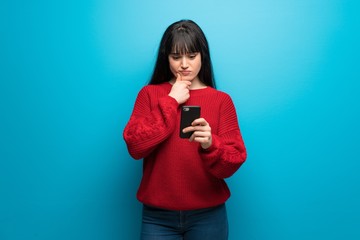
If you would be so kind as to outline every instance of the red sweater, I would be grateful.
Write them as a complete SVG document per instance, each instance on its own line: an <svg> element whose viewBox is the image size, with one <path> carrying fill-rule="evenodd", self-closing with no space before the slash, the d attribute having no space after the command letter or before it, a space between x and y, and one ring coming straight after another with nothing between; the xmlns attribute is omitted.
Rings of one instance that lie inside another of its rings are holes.
<svg viewBox="0 0 360 240"><path fill-rule="evenodd" d="M224 179L231 176L242 164L246 158L246 152L244 144L239 128L235 109L232 100L227 94L209 87L202 89L190 90L190 97L184 105L201 105L201 116L210 124L212 135L212 146L204 151L199 144L179 137L180 119L180 107L176 100L168 95L171 89L172 85L168 82L157 85L147 85L138 94L132 115L124 130L123 136L125 140L130 154L135 159L143 159L143 175L137 195L138 200L142 203L161 208L173 210L191 210L212 207L223 203L230 197L230 192Z"/></svg>

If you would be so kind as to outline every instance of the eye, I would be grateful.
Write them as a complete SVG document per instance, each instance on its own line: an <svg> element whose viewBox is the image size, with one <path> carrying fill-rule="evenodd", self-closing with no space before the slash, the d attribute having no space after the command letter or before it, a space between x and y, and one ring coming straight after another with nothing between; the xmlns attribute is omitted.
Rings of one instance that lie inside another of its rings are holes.
<svg viewBox="0 0 360 240"><path fill-rule="evenodd" d="M187 56L191 59L194 59L197 55L197 53L192 53Z"/></svg>
<svg viewBox="0 0 360 240"><path fill-rule="evenodd" d="M173 54L172 56L171 54L171 58L174 60L179 60L181 57L178 55Z"/></svg>

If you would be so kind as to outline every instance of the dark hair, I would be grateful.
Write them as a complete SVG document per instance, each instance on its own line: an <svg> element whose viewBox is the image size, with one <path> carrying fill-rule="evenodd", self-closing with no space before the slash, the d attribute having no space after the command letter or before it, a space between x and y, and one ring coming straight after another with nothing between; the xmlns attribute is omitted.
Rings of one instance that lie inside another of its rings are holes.
<svg viewBox="0 0 360 240"><path fill-rule="evenodd" d="M153 73L149 84L158 84L169 81L175 75L170 71L168 55L175 52L181 54L200 52L202 65L198 75L201 82L208 86L215 88L215 83L209 49L208 43L204 33L196 23L190 20L181 20L174 23L169 26L164 33L159 46L157 59Z"/></svg>

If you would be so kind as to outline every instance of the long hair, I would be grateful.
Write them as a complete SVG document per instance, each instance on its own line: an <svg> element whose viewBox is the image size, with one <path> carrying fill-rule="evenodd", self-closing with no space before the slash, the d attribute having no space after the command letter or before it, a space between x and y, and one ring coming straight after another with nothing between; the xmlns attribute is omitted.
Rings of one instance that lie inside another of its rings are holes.
<svg viewBox="0 0 360 240"><path fill-rule="evenodd" d="M209 46L205 35L199 26L194 22L190 20L181 20L172 24L167 28L162 37L158 51L158 55L152 76L149 84L159 84L171 80L174 76L170 69L169 64L168 56L172 53L185 54L189 53L200 52L201 56L201 68L198 74L200 81L206 85L215 88L215 83L212 65L210 55Z"/></svg>

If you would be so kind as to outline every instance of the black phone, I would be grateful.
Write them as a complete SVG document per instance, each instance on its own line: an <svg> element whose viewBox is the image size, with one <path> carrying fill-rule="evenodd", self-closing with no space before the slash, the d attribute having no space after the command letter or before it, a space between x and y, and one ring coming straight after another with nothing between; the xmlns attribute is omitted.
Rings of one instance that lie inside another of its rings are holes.
<svg viewBox="0 0 360 240"><path fill-rule="evenodd" d="M191 126L191 124L195 119L200 118L200 106L182 106L181 109L180 131L180 138L190 138L193 132L189 132L185 133L182 132L183 129L189 126Z"/></svg>

